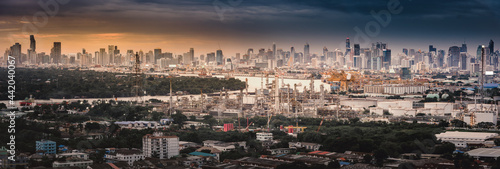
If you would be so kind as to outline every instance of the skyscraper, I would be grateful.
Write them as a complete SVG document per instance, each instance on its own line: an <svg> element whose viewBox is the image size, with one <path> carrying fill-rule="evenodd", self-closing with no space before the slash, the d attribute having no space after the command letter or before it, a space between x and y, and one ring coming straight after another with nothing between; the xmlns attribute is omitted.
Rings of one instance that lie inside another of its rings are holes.
<svg viewBox="0 0 500 169"><path fill-rule="evenodd" d="M220 49L216 51L216 59L217 65L221 65L225 64L223 62L223 56L222 49L221 51Z"/></svg>
<svg viewBox="0 0 500 169"><path fill-rule="evenodd" d="M359 56L360 54L360 45L358 44L354 44L354 54L355 56Z"/></svg>
<svg viewBox="0 0 500 169"><path fill-rule="evenodd" d="M152 62L156 64L157 64L157 60L161 58L162 49L161 48L158 48L154 49L154 60Z"/></svg>
<svg viewBox="0 0 500 169"><path fill-rule="evenodd" d="M432 52L437 52L437 49L432 46L434 45L429 45L429 53Z"/></svg>
<svg viewBox="0 0 500 169"><path fill-rule="evenodd" d="M26 60L30 63L35 64L36 62L36 56L37 58L36 49L36 42L34 36L35 35L30 35L30 48L26 51L28 51L27 54L28 60Z"/></svg>
<svg viewBox="0 0 500 169"><path fill-rule="evenodd" d="M402 51L404 54L408 56L409 52L408 54L408 49L407 48L403 48Z"/></svg>
<svg viewBox="0 0 500 169"><path fill-rule="evenodd" d="M308 43L307 42L304 46L304 56L302 62L302 63L306 63L306 59L309 60L310 56L310 47Z"/></svg>
<svg viewBox="0 0 500 169"><path fill-rule="evenodd" d="M450 67L457 67L459 66L459 62L460 50L458 46L453 46L449 48L448 57L449 55L448 62L449 60L448 65Z"/></svg>
<svg viewBox="0 0 500 169"><path fill-rule="evenodd" d="M192 62L196 61L194 59L194 48L190 48L189 52L189 56L191 61ZM193 63L188 63L191 64Z"/></svg>
<svg viewBox="0 0 500 169"><path fill-rule="evenodd" d="M383 63L385 68L388 69L389 69L389 67L391 64L392 57L391 54L391 49L384 49L383 52Z"/></svg>
<svg viewBox="0 0 500 169"><path fill-rule="evenodd" d="M106 64L114 64L114 54L115 46L113 45L108 45L108 59L109 57L108 61L110 61Z"/></svg>
<svg viewBox="0 0 500 169"><path fill-rule="evenodd" d="M464 52L467 53L467 45L465 43L461 45L463 46L460 48L460 52Z"/></svg>
<svg viewBox="0 0 500 169"><path fill-rule="evenodd" d="M488 46L489 50L489 53L492 54L494 53L494 43L492 39L491 38Z"/></svg>
<svg viewBox="0 0 500 169"><path fill-rule="evenodd" d="M273 41L272 51L273 53L272 54L274 59L277 59L276 52L276 45Z"/></svg>
<svg viewBox="0 0 500 169"><path fill-rule="evenodd" d="M21 44L17 43L14 44L14 45L10 47L10 56L14 57L16 61L16 65L21 64L22 64L21 55Z"/></svg>
<svg viewBox="0 0 500 169"><path fill-rule="evenodd" d="M106 51L105 53L105 48L100 48L99 57L99 63L100 65L104 65L107 64L108 60L106 56L105 58Z"/></svg>
<svg viewBox="0 0 500 169"><path fill-rule="evenodd" d="M61 42L54 42L53 45L53 49L52 47L51 54L52 62L55 64L60 64L61 62Z"/></svg>

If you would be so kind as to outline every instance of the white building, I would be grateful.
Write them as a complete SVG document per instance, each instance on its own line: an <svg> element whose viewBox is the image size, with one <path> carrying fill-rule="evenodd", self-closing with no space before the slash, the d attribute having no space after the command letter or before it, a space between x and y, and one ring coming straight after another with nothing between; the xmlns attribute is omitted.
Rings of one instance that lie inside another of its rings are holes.
<svg viewBox="0 0 500 169"><path fill-rule="evenodd" d="M93 164L93 160L89 160L89 155L85 153L65 153L61 154L57 154L56 157L56 158L60 158L64 157L67 159L64 161L54 161L52 166L53 168L64 167L75 167L86 168L91 165Z"/></svg>
<svg viewBox="0 0 500 169"><path fill-rule="evenodd" d="M272 133L260 132L258 133L256 133L256 139L260 141L269 141L273 140L273 135Z"/></svg>
<svg viewBox="0 0 500 169"><path fill-rule="evenodd" d="M144 157L151 157L155 155L157 155L160 159L171 158L171 157L179 155L179 138L176 136L164 136L163 133L157 132L156 131L153 135L149 134L145 135L143 138L143 149Z"/></svg>
<svg viewBox="0 0 500 169"><path fill-rule="evenodd" d="M105 154L105 158L108 160L121 161L127 162L131 167L135 161L137 161L145 159L144 154L139 150L126 150L118 149L120 150L115 150L114 152L107 154Z"/></svg>
<svg viewBox="0 0 500 169"><path fill-rule="evenodd" d="M493 104L483 104L482 107L483 107L481 111L481 104L469 104L468 103L467 108L469 112L474 112L475 120L474 120L476 125L477 124L483 122L490 122L496 125L497 125L497 121L498 115L497 105ZM465 116L463 121L470 125L471 119L470 121L470 116Z"/></svg>
<svg viewBox="0 0 500 169"><path fill-rule="evenodd" d="M161 125L158 122L154 121L119 121L121 122L117 122L113 123L123 128L134 129L140 129L153 128L157 128Z"/></svg>
<svg viewBox="0 0 500 169"><path fill-rule="evenodd" d="M467 144L477 144L494 145L493 141L489 139L499 135L496 133L476 132L464 132L452 131L448 131L444 133L436 134L437 141L438 140L440 140L444 142L449 142L455 144L456 147L460 147L462 148L467 147Z"/></svg>
<svg viewBox="0 0 500 169"><path fill-rule="evenodd" d="M319 149L322 145L320 144L315 143L301 142L289 142L289 148L305 148L307 150L314 151L318 151Z"/></svg>

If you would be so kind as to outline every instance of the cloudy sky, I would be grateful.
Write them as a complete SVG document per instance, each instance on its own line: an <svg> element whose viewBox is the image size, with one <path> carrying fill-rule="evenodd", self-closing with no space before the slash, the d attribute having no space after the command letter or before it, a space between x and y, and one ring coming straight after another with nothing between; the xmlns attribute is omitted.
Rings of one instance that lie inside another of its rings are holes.
<svg viewBox="0 0 500 169"><path fill-rule="evenodd" d="M336 48L345 49L344 41L347 36L355 43L365 44L380 41L388 43L389 48L393 49L393 53L400 53L402 48L412 48L426 50L430 44L447 51L450 46L462 44L465 40L469 48L469 53L473 54L478 44L488 44L490 39L500 42L500 1L493 0L392 0L393 4L399 2L400 13L390 15L390 21L383 27L370 12L387 11L390 0L316 0L150 0L0 0L0 49L5 49L17 42L22 43L24 53L29 45L29 35L34 34L37 41L37 52L49 52L54 41L62 42L63 53L75 53L84 48L91 53L109 45L116 45L124 52L128 49L148 51L157 48L177 54L181 54L194 47L196 56L217 50L220 46L226 56L234 56L236 52L244 53L249 48L270 48L274 41L280 49L289 50L292 45L299 51L303 51L303 46L306 42L310 44L312 52L320 54L324 45L331 50ZM373 26L369 30L374 31L366 42L354 38L361 34L355 31L356 26L366 35L366 25ZM50 6L47 14L43 2L58 2L57 8ZM374 23L381 27L373 27Z"/></svg>

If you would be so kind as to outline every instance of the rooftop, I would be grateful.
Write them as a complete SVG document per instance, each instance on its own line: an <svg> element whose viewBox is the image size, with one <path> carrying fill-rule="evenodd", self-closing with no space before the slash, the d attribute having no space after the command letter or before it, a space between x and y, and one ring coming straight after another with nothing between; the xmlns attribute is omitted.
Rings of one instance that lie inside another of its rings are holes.
<svg viewBox="0 0 500 169"><path fill-rule="evenodd" d="M436 136L438 139L443 138L463 138L480 139L486 139L494 137L499 135L496 133L477 132L466 132L450 131L446 131L448 132L437 134L436 135Z"/></svg>
<svg viewBox="0 0 500 169"><path fill-rule="evenodd" d="M500 149L490 148L480 148L472 150L471 150L467 152L470 156L477 157L493 157L495 158L500 157Z"/></svg>

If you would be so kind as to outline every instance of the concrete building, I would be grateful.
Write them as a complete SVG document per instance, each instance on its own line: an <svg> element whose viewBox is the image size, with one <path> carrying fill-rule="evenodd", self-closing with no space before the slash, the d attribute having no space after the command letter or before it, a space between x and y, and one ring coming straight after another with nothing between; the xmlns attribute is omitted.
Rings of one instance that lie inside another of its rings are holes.
<svg viewBox="0 0 500 169"><path fill-rule="evenodd" d="M315 143L301 142L289 142L289 148L305 148L306 150L315 151L319 150L319 148L323 145Z"/></svg>
<svg viewBox="0 0 500 169"><path fill-rule="evenodd" d="M477 159L482 158L491 158L498 159L499 156L500 158L500 149L494 148L476 148L478 149L471 150L467 152L468 155L472 157Z"/></svg>
<svg viewBox="0 0 500 169"><path fill-rule="evenodd" d="M93 164L93 160L91 160L89 159L89 155L85 153L79 153L75 152L73 153L68 153L58 154L57 153L56 158L63 158L63 157L67 160L65 161L54 161L52 167L56 168L61 167L74 167L87 168L88 166Z"/></svg>
<svg viewBox="0 0 500 169"><path fill-rule="evenodd" d="M273 135L272 133L260 132L258 133L256 133L256 139L260 141L268 141L273 140Z"/></svg>
<svg viewBox="0 0 500 169"><path fill-rule="evenodd" d="M449 142L455 144L456 147L464 148L467 147L467 144L479 144L490 145L494 145L494 142L490 139L492 138L499 135L496 133L474 132L464 132L452 131L448 131L444 133L436 134L437 141L438 140L440 140L444 142Z"/></svg>
<svg viewBox="0 0 500 169"><path fill-rule="evenodd" d="M365 85L364 88L364 93L377 94L390 94L397 95L414 94L423 93L429 88L421 85L417 86L405 85L396 84L392 84L390 85Z"/></svg>
<svg viewBox="0 0 500 169"><path fill-rule="evenodd" d="M140 129L153 128L157 128L161 125L158 122L154 121L119 121L114 123L122 128L133 129Z"/></svg>
<svg viewBox="0 0 500 169"><path fill-rule="evenodd" d="M49 140L42 140L40 141L36 141L36 152L42 154L56 154L56 142Z"/></svg>
<svg viewBox="0 0 500 169"><path fill-rule="evenodd" d="M148 134L143 137L143 149L144 157L148 157L159 156L157 157L161 159L170 158L179 155L179 138L176 136L164 136L163 133L157 132L153 134Z"/></svg>
<svg viewBox="0 0 500 169"><path fill-rule="evenodd" d="M104 158L105 158L107 162L113 163L118 162L127 162L131 167L135 161L137 161L145 159L144 154L139 150L133 150L123 149L113 150L114 148L109 149L108 147L107 152L110 152L106 154L105 154Z"/></svg>

